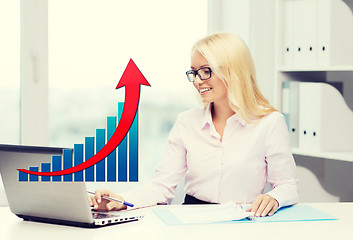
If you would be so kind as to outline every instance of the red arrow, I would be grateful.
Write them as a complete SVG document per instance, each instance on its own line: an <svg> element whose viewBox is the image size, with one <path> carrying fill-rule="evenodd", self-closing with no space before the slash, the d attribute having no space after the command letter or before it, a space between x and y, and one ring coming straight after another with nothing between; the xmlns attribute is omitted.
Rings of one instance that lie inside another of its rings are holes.
<svg viewBox="0 0 353 240"><path fill-rule="evenodd" d="M119 123L114 133L110 139L102 149L88 160L74 167L63 170L51 172L35 172L24 169L18 169L19 171L30 174L42 176L55 176L69 174L77 172L85 169L97 163L103 159L107 156L114 150L115 150L120 143L124 138L128 132L136 114L138 108L140 95L140 85L150 86L150 85L131 58L116 88L117 89L125 86L125 102L123 112Z"/></svg>

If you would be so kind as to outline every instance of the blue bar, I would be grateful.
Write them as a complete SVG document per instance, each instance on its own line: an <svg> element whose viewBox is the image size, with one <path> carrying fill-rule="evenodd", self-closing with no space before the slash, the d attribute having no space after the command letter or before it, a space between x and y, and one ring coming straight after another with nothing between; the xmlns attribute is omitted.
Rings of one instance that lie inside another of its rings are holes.
<svg viewBox="0 0 353 240"><path fill-rule="evenodd" d="M130 128L129 133L129 181L132 182L137 182L138 180L138 150L139 152L138 145L138 111L137 111L133 122Z"/></svg>
<svg viewBox="0 0 353 240"><path fill-rule="evenodd" d="M26 182L28 181L28 173L26 173L19 171L19 181Z"/></svg>
<svg viewBox="0 0 353 240"><path fill-rule="evenodd" d="M50 172L50 163L41 163L41 172ZM50 176L41 176L41 181L44 182L50 182Z"/></svg>
<svg viewBox="0 0 353 240"><path fill-rule="evenodd" d="M121 182L127 182L127 135L126 135L119 145L118 148L118 181ZM118 105L118 121L120 122L124 106L124 104L123 102L119 102Z"/></svg>
<svg viewBox="0 0 353 240"><path fill-rule="evenodd" d="M61 155L53 155L52 158L52 169L53 173L54 171L58 171L62 170ZM53 182L60 182L62 181L62 177L60 176L53 176L52 179Z"/></svg>
<svg viewBox="0 0 353 240"><path fill-rule="evenodd" d="M39 175L34 175L30 174L29 177L29 181L32 182L38 182L39 177L37 176ZM29 167L29 171L31 171L38 172L38 167Z"/></svg>
<svg viewBox="0 0 353 240"><path fill-rule="evenodd" d="M76 166L82 163L83 163L83 144L74 144L74 166ZM76 182L81 181L79 182L83 181L83 170L74 173L74 181Z"/></svg>
<svg viewBox="0 0 353 240"><path fill-rule="evenodd" d="M107 157L107 181L110 182L115 182L116 180L116 150L113 150ZM114 133L116 129L116 117L107 117L107 142L111 138Z"/></svg>
<svg viewBox="0 0 353 240"><path fill-rule="evenodd" d="M101 161L96 164L96 182L104 182L105 180L105 159L104 157ZM96 153L97 153L104 147L105 143L105 129L96 129Z"/></svg>
<svg viewBox="0 0 353 240"><path fill-rule="evenodd" d="M73 167L73 150L71 149L63 149L63 169L68 169ZM72 182L73 178L73 174L65 174L67 175L63 175L63 181L66 182Z"/></svg>
<svg viewBox="0 0 353 240"><path fill-rule="evenodd" d="M85 161L86 161L91 158L94 154L94 137L85 137ZM86 169L85 170L85 181L88 182L94 182L94 173L95 165L94 165Z"/></svg>

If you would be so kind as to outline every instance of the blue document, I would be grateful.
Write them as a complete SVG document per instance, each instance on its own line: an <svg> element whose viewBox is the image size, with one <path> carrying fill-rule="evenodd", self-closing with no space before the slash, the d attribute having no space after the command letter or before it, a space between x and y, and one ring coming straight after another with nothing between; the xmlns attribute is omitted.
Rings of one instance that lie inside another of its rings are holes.
<svg viewBox="0 0 353 240"><path fill-rule="evenodd" d="M230 221L214 222L217 224L248 223L271 222L283 222L306 221L313 221L334 220L338 220L337 218L330 215L322 211L312 207L305 205L292 205L294 206L284 207L278 210L273 216L263 217L257 217L253 220L246 218L239 220ZM160 209L153 209L154 213L163 221L168 225L179 225L190 224L190 222L185 222L178 218L171 210L162 208Z"/></svg>
<svg viewBox="0 0 353 240"><path fill-rule="evenodd" d="M267 217L256 217L254 222L282 222L303 221L311 221L334 220L338 220L337 218L330 215L322 211L312 207L305 205L292 205L294 206L284 207L278 210L273 216Z"/></svg>

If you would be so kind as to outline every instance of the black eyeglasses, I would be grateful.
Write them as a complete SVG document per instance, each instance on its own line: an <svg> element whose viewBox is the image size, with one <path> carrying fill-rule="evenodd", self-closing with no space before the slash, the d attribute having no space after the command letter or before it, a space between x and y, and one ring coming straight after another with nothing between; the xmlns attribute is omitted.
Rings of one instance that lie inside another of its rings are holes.
<svg viewBox="0 0 353 240"><path fill-rule="evenodd" d="M190 82L194 82L197 76L202 80L206 80L212 77L211 76L212 71L210 67L204 67L197 70L190 70L186 72L187 77Z"/></svg>

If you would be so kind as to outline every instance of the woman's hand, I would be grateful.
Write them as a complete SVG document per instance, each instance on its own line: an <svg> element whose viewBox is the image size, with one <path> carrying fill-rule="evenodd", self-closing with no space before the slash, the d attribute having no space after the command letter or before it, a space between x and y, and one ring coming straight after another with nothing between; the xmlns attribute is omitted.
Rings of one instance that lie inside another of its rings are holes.
<svg viewBox="0 0 353 240"><path fill-rule="evenodd" d="M109 190L105 189L101 189L103 190L98 190L96 191L94 196L89 196L89 203L91 207L98 211L104 211L119 210L126 209L127 207L121 203L117 202L118 201L113 201L102 198L102 196L106 196L118 199L124 201L122 197L118 195L115 194Z"/></svg>
<svg viewBox="0 0 353 240"><path fill-rule="evenodd" d="M247 211L250 212L255 212L255 216L260 217L268 216L272 216L278 209L279 204L278 203L276 199L269 195L265 195L261 194L262 195L258 195L255 201Z"/></svg>

